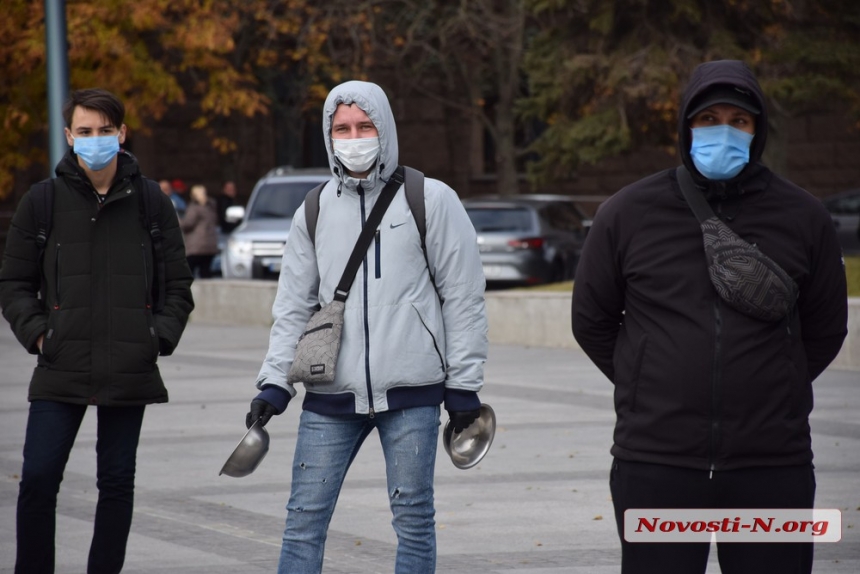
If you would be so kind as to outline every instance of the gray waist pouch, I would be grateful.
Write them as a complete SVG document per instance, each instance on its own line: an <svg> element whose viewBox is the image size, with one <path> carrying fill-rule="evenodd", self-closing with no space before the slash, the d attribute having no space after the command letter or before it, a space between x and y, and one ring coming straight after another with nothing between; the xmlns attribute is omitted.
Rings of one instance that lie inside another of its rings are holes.
<svg viewBox="0 0 860 574"><path fill-rule="evenodd" d="M712 283L721 298L734 309L762 321L779 321L790 313L797 300L799 288L790 276L776 263L756 247L739 237L720 220L714 217L701 222L709 276Z"/></svg>
<svg viewBox="0 0 860 574"><path fill-rule="evenodd" d="M793 279L775 262L753 245L741 238L716 216L701 192L695 189L695 185L688 171L682 165L676 172L681 190L688 204L699 222L703 234L704 248L710 280L721 299L734 309L750 317L769 322L782 320L794 309L799 293L799 288Z"/></svg>
<svg viewBox="0 0 860 574"><path fill-rule="evenodd" d="M325 383L333 383L343 328L345 301L334 300L318 311L312 316L298 342L294 359L288 374L287 382L291 384L298 383L312 384Z"/></svg>

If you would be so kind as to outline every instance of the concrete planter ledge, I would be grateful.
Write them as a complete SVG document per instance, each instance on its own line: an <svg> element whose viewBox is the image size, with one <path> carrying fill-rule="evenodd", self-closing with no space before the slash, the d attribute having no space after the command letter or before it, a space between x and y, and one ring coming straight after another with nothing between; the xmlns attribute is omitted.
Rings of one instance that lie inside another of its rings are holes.
<svg viewBox="0 0 860 574"><path fill-rule="evenodd" d="M489 339L491 343L575 349L579 348L571 333L570 316L571 292L536 292L525 290L521 291L492 291L485 294L489 325ZM197 280L192 286L196 307L191 317L193 322L229 325L271 326L271 310L277 287L274 281L220 280ZM848 335L840 353L830 366L834 368L860 371L860 298L849 298Z"/></svg>

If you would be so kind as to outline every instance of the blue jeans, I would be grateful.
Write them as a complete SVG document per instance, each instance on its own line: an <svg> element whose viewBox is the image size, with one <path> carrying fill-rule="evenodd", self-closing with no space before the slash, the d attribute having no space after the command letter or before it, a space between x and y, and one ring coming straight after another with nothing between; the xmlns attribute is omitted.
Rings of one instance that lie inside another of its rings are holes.
<svg viewBox="0 0 860 574"><path fill-rule="evenodd" d="M48 401L32 401L30 407L24 449L24 457L17 509L17 549L16 574L49 574L54 572L54 562L57 496L68 459L87 406ZM87 574L113 574L121 572L133 511L133 497L136 454L145 407L99 407L97 438L97 485L99 493L95 516L94 534L89 555Z"/></svg>
<svg viewBox="0 0 860 574"><path fill-rule="evenodd" d="M292 484L278 574L317 574L321 572L327 530L347 471L364 440L374 428L378 429L385 459L389 499L393 518L392 523L398 539L395 574L433 574L436 563L435 512L433 501L433 482L440 413L439 406L428 406L376 413L374 418L364 415L327 416L304 410L301 416L292 474Z"/></svg>

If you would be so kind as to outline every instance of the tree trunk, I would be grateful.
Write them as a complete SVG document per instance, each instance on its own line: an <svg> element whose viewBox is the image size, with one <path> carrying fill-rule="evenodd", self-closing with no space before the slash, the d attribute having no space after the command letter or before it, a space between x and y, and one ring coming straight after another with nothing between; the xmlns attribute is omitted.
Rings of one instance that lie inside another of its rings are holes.
<svg viewBox="0 0 860 574"><path fill-rule="evenodd" d="M511 195L519 193L518 175L516 161L515 128L515 120L512 102L501 100L496 110L495 133L495 162L497 178L497 192L501 195Z"/></svg>
<svg viewBox="0 0 860 574"><path fill-rule="evenodd" d="M494 133L496 149L495 161L496 165L498 194L511 195L520 193L517 163L517 150L516 133L517 119L514 107L520 86L525 15L523 3L519 0L510 0L501 4L502 21L500 43L496 48L494 57L496 70L497 88L499 97L495 112L495 128Z"/></svg>

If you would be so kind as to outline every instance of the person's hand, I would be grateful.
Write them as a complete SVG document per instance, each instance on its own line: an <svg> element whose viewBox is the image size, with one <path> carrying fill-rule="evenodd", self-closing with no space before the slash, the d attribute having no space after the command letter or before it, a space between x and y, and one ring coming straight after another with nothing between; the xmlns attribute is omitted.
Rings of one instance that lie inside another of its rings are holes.
<svg viewBox="0 0 860 574"><path fill-rule="evenodd" d="M41 355L43 346L44 338L44 334L39 336L36 342L37 347L39 354L40 352Z"/></svg>
<svg viewBox="0 0 860 574"><path fill-rule="evenodd" d="M449 417L455 434L458 434L470 426L480 415L480 409L468 411L448 411Z"/></svg>
<svg viewBox="0 0 860 574"><path fill-rule="evenodd" d="M256 420L260 419L260 425L265 426L271 418L274 415L278 414L276 407L264 400L260 399L253 399L250 404L250 410L246 415L246 428L250 428Z"/></svg>

